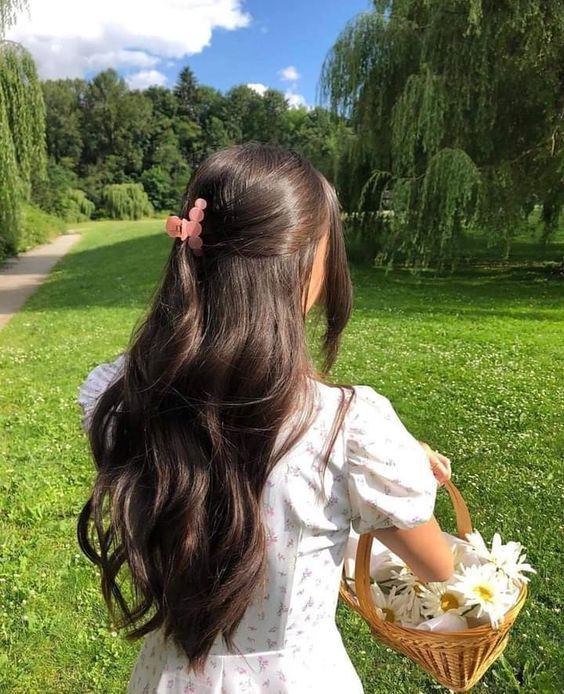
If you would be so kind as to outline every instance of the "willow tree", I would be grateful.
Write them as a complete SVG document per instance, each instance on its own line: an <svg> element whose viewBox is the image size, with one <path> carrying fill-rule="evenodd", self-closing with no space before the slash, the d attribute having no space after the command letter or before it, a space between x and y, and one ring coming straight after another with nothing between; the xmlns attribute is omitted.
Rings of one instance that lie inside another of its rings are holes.
<svg viewBox="0 0 564 694"><path fill-rule="evenodd" d="M0 38L4 36L5 30L14 23L18 13L19 12L28 7L28 0L0 0Z"/></svg>
<svg viewBox="0 0 564 694"><path fill-rule="evenodd" d="M30 54L19 44L0 40L0 254L17 251L20 228L20 205L30 198L33 182L44 177L46 169L45 112L41 87L34 62ZM0 0L0 36L14 20L16 12L27 5L23 0Z"/></svg>
<svg viewBox="0 0 564 694"><path fill-rule="evenodd" d="M564 3L529 0L500 3L487 0L373 0L374 9L361 14L349 22L323 63L319 92L333 110L348 119L355 136L343 162L341 180L345 207L378 226L384 259L391 263L399 256L412 266L453 265L469 228L482 229L490 244L511 238L535 205L541 206L546 238L553 232L564 201ZM392 198L393 215L378 215L383 200Z"/></svg>
<svg viewBox="0 0 564 694"><path fill-rule="evenodd" d="M129 219L136 220L153 213L153 209L149 199L141 183L123 183L106 185L103 190L103 202L105 215L113 219Z"/></svg>

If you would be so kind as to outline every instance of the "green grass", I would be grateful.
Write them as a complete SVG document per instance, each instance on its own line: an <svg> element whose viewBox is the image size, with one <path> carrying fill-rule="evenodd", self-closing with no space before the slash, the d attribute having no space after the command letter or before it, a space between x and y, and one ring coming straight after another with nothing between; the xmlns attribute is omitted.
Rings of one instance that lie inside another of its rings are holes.
<svg viewBox="0 0 564 694"><path fill-rule="evenodd" d="M389 397L410 430L452 458L455 478L470 507L475 524L488 540L497 529L504 538L522 540L539 575L532 579L530 599L518 619L503 661L495 663L475 692L560 692L563 679L560 632L562 496L562 321L564 317L562 282L549 275L506 272L465 274L447 279L354 268L355 309L334 374L336 380L370 384ZM112 635L94 569L80 552L75 539L76 517L88 495L93 473L75 399L79 383L95 364L113 358L123 347L156 282L169 246L158 221L131 223L105 222L83 225L84 236L0 336L0 691L19 693L123 692L139 647ZM376 644L362 620L340 605L337 618L348 650L369 694L431 692L442 689L408 661ZM446 528L452 528L452 512L441 494L437 513Z"/></svg>

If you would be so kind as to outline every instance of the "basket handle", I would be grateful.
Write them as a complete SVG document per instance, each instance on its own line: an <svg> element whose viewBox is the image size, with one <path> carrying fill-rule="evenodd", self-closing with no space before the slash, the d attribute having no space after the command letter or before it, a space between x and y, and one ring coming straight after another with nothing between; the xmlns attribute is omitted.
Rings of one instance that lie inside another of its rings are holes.
<svg viewBox="0 0 564 694"><path fill-rule="evenodd" d="M371 550L373 542L373 537L371 533L364 533L359 539L355 562L355 590L361 608L372 621L380 619L376 612L370 586L370 568ZM472 532L472 525L469 510L460 492L451 480L447 480L443 485L450 497L454 509L458 536L463 540L467 533Z"/></svg>

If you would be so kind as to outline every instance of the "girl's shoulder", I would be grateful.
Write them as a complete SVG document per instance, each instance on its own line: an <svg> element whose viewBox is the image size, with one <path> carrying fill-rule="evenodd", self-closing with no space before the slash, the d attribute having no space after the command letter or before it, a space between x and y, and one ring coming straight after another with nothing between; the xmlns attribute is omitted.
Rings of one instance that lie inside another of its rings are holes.
<svg viewBox="0 0 564 694"><path fill-rule="evenodd" d="M375 424L377 419L388 421L393 417L395 411L389 399L371 386L363 384L344 386L330 385L319 380L315 380L320 408L329 410L337 408L343 397L347 400L351 399L345 415L344 426L367 417Z"/></svg>

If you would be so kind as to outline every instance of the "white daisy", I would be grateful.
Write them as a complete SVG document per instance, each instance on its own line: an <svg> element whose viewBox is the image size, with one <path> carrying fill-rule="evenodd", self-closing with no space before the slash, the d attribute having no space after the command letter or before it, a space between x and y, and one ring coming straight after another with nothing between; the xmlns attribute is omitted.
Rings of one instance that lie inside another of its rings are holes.
<svg viewBox="0 0 564 694"><path fill-rule="evenodd" d="M476 606L476 618L487 616L492 626L497 627L513 601L508 591L509 585L506 577L498 573L493 565L489 564L479 566L461 567L460 573L455 574L452 589L456 592L461 594L468 604Z"/></svg>
<svg viewBox="0 0 564 694"><path fill-rule="evenodd" d="M437 617L449 612L454 614L461 615L469 606L463 594L456 590L452 586L445 582L429 582L423 586L420 596L421 606L421 610L424 616L429 617Z"/></svg>
<svg viewBox="0 0 564 694"><path fill-rule="evenodd" d="M398 569L406 565L401 558L390 551L385 545L374 539L371 552L370 565L370 574L371 578L378 582L384 582L390 580L391 569ZM345 550L344 563L345 575L351 579L355 579L355 565L359 536L355 531L351 529Z"/></svg>
<svg viewBox="0 0 564 694"><path fill-rule="evenodd" d="M455 569L460 565L472 565L481 563L480 557L474 546L471 543L460 538L447 533L443 533L452 552Z"/></svg>
<svg viewBox="0 0 564 694"><path fill-rule="evenodd" d="M530 581L529 577L525 576L522 572L529 572L536 573L536 571L530 564L525 562L526 555L522 553L524 549L520 543L511 541L506 544L503 544L499 533L495 533L493 538L491 551L488 549L482 537L479 532L475 531L466 536L470 544L476 553L481 559L491 563L497 568L501 570L511 579L517 583Z"/></svg>
<svg viewBox="0 0 564 694"><path fill-rule="evenodd" d="M405 591L406 605L406 610L400 622L402 626L413 628L417 627L422 621L426 621L422 613L421 606L421 600L419 594L412 588L407 588Z"/></svg>
<svg viewBox="0 0 564 694"><path fill-rule="evenodd" d="M389 550L387 550L374 556L374 552L371 558L370 573L372 578L378 582L385 582L391 579L393 571L400 570L406 566L404 561L400 557Z"/></svg>
<svg viewBox="0 0 564 694"><path fill-rule="evenodd" d="M400 589L404 587L408 589L415 594L420 594L423 587L423 585L418 576L411 571L407 566L399 568L395 568L391 570L391 578L398 587Z"/></svg>
<svg viewBox="0 0 564 694"><path fill-rule="evenodd" d="M492 561L492 555L479 531L473 531L473 532L466 534L467 541L478 557L486 561Z"/></svg>
<svg viewBox="0 0 564 694"><path fill-rule="evenodd" d="M530 579L521 572L529 572L536 573L536 571L530 564L525 562L526 555L522 553L524 548L520 543L511 541L504 545L499 534L495 533L492 541L491 560L493 564L504 572L509 578L515 582L528 582Z"/></svg>
<svg viewBox="0 0 564 694"><path fill-rule="evenodd" d="M397 586L393 586L388 595L384 594L377 584L373 584L371 587L377 614L381 619L392 623L403 624L409 613L412 606L409 595L406 595L406 591L398 592Z"/></svg>

